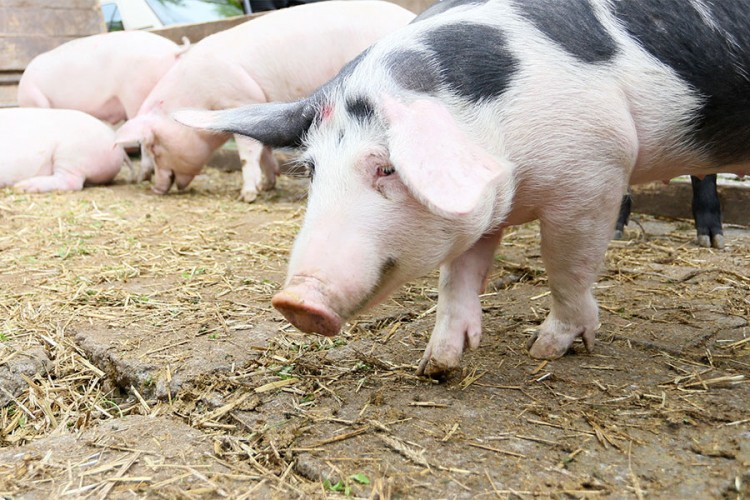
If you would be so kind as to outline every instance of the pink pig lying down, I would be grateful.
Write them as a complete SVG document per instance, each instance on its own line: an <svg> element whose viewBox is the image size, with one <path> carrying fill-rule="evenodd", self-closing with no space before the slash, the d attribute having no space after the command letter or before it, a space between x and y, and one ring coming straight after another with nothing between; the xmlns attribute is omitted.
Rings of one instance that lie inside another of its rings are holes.
<svg viewBox="0 0 750 500"><path fill-rule="evenodd" d="M18 102L21 107L61 108L80 110L112 124L118 123L134 116L150 91L175 62L184 49L166 38L151 33L139 31L127 31L102 34L73 40L34 58L23 73L18 89Z"/></svg>
<svg viewBox="0 0 750 500"><path fill-rule="evenodd" d="M208 37L193 45L160 81L145 100L136 117L127 122L117 133L118 143L140 142L142 147L142 169L155 168L154 193L166 194L175 180L179 189L185 188L200 171L212 153L232 136L228 133L213 134L186 127L170 119L170 112L186 108L215 110L253 103L288 102L308 95L331 78L345 65L378 39L410 22L414 14L387 1L329 1L294 7L277 11ZM235 136L243 166L243 185L240 198L251 203L260 191L273 188L278 167L269 147L247 137Z"/></svg>
<svg viewBox="0 0 750 500"><path fill-rule="evenodd" d="M0 188L10 186L26 192L70 191L81 190L84 184L102 184L113 181L127 157L122 147L114 144L114 131L106 124L83 112L72 110L18 108L0 110Z"/></svg>

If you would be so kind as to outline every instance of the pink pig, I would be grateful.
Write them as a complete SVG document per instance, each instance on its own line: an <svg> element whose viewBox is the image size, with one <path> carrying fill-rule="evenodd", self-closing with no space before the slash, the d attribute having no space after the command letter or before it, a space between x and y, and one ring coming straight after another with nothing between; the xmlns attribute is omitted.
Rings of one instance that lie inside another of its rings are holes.
<svg viewBox="0 0 750 500"><path fill-rule="evenodd" d="M128 161L124 149L114 143L114 132L108 125L85 113L76 110L19 108L0 110L0 187L12 186L21 191L30 192L66 191L81 190L84 184L101 184L109 182L116 177L124 161Z"/></svg>
<svg viewBox="0 0 750 500"><path fill-rule="evenodd" d="M188 128L172 120L169 113L184 108L216 110L252 103L291 101L308 95L331 78L345 65L378 39L410 22L414 14L387 1L329 1L290 8L268 14L207 38L194 45L160 81L146 99L135 118L130 120L117 132L118 143L142 142L142 169L155 168L154 193L166 194L175 180L179 189L185 188L200 171L212 153L231 137L230 133L213 134ZM235 136L243 165L243 186L240 197L246 202L253 202L259 192L274 187L277 165L269 147L245 136Z"/></svg>
<svg viewBox="0 0 750 500"><path fill-rule="evenodd" d="M25 70L18 87L18 102L21 107L61 108L80 110L107 122L114 124L135 116L143 101L159 80L170 68L184 49L166 38L151 33L139 31L129 31L101 34L73 40L34 58Z"/></svg>

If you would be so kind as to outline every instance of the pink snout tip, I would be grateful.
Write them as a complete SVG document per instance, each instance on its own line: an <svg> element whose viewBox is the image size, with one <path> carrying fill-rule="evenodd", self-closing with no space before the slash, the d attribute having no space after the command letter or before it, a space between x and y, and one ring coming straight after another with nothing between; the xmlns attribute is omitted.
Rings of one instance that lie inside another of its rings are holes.
<svg viewBox="0 0 750 500"><path fill-rule="evenodd" d="M307 299L291 290L283 290L275 295L272 299L272 305L283 314L286 319L302 332L309 333L317 333L326 336L334 336L341 330L342 322L340 316L328 307L313 300Z"/></svg>

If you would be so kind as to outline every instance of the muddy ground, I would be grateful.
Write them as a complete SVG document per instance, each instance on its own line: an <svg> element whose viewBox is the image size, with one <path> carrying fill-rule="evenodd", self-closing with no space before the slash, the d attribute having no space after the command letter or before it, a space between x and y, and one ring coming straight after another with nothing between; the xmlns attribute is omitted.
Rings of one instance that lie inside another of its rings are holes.
<svg viewBox="0 0 750 500"><path fill-rule="evenodd" d="M481 347L464 358L462 371L443 384L413 375L433 324L437 289L434 275L408 285L384 305L348 324L343 335L329 339L298 333L270 307L270 297L282 282L288 250L303 215L306 180L282 178L279 189L250 206L237 201L241 175L208 169L185 193L157 197L144 185L118 183L70 194L24 195L3 191L0 207L0 497L39 498L221 497L268 498L343 496L393 498L571 497L750 498L750 230L737 226L726 229L727 248L721 251L695 247L691 224L636 216L624 242L612 243L595 292L602 309L596 349L589 355L578 342L564 358L544 363L528 358L524 345L550 307L535 223L510 231L498 251L489 290L482 298L485 332Z"/></svg>

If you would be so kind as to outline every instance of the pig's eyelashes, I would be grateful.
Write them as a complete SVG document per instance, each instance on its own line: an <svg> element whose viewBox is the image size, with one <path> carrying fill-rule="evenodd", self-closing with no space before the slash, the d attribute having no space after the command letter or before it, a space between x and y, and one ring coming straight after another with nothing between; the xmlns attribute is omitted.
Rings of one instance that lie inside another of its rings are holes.
<svg viewBox="0 0 750 500"><path fill-rule="evenodd" d="M379 166L377 172L378 177L384 177L389 176L394 173L395 173L395 168L391 165L386 165L382 166Z"/></svg>
<svg viewBox="0 0 750 500"><path fill-rule="evenodd" d="M312 161L302 160L297 160L294 165L290 172L289 171L290 176L299 177L307 177L311 179L313 178L315 170L315 166Z"/></svg>

